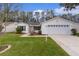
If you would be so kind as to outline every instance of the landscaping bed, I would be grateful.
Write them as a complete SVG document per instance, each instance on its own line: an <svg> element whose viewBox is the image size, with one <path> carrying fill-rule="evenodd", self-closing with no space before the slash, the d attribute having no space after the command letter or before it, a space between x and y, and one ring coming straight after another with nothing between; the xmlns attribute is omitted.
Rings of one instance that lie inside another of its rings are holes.
<svg viewBox="0 0 79 59"><path fill-rule="evenodd" d="M7 48L9 47L6 45L2 46L4 45L0 46L0 52L6 49Z"/></svg>
<svg viewBox="0 0 79 59"><path fill-rule="evenodd" d="M0 45L0 54L5 52L12 47L10 46L12 45Z"/></svg>

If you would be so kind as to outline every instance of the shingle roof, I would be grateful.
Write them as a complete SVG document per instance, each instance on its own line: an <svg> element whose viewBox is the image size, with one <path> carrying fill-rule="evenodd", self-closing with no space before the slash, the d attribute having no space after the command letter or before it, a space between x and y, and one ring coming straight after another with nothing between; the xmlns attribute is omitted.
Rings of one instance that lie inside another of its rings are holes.
<svg viewBox="0 0 79 59"><path fill-rule="evenodd" d="M32 26L36 25L40 25L40 23L38 22L28 22L26 23Z"/></svg>
<svg viewBox="0 0 79 59"><path fill-rule="evenodd" d="M71 21L63 18L61 17L55 17L51 19L46 21L42 22L43 23L50 21L57 20L55 19L59 20L57 19L63 19L69 22L76 23L76 22ZM79 24L78 22L77 24Z"/></svg>

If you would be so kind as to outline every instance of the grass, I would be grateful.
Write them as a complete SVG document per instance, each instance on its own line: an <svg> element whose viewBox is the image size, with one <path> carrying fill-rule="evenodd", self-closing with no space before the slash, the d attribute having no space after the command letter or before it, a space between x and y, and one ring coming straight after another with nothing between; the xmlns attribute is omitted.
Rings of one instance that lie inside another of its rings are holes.
<svg viewBox="0 0 79 59"><path fill-rule="evenodd" d="M17 34L13 34L9 33L10 34L6 34L0 37L0 45L7 44L11 44L12 45L11 49L10 49L7 51L1 54L0 55L1 56L68 56L68 55L61 47L56 44L56 42L55 42L50 38L48 36L48 40L46 44L45 39L45 37L26 37L22 38L24 37L18 37L21 35Z"/></svg>
<svg viewBox="0 0 79 59"><path fill-rule="evenodd" d="M79 33L76 33L76 36L79 36Z"/></svg>

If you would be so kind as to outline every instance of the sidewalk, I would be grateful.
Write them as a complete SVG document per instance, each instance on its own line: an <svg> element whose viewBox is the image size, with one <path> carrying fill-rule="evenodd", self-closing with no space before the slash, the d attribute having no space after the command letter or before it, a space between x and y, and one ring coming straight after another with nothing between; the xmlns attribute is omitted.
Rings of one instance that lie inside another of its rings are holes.
<svg viewBox="0 0 79 59"><path fill-rule="evenodd" d="M33 35L24 34L24 35L19 36L21 37L46 37L46 35Z"/></svg>

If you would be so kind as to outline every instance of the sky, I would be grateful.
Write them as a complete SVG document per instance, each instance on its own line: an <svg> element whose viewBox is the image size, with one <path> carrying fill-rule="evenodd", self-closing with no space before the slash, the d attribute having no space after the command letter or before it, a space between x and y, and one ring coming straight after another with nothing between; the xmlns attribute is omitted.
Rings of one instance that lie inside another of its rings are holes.
<svg viewBox="0 0 79 59"><path fill-rule="evenodd" d="M64 7L60 6L59 3L23 3L20 5L22 5L20 10L27 11L42 10L45 10L50 9L54 10L55 15L60 15L64 14L71 13L72 15L79 14L79 6L78 6L74 9L73 9L70 11L64 11Z"/></svg>
<svg viewBox="0 0 79 59"><path fill-rule="evenodd" d="M40 9L44 10L48 9L52 9L59 8L60 7L58 3L23 3L22 6L21 10L27 11L31 11Z"/></svg>

